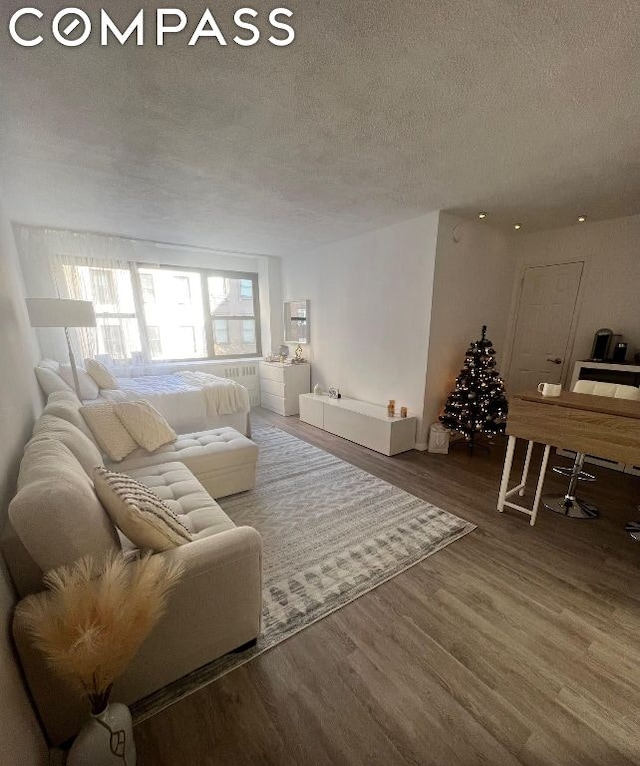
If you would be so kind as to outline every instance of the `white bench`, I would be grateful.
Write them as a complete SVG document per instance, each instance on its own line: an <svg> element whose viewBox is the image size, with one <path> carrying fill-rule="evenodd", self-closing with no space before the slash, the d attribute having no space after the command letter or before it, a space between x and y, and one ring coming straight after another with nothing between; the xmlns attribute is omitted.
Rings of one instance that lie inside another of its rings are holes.
<svg viewBox="0 0 640 766"><path fill-rule="evenodd" d="M390 456L416 448L415 444L417 421L414 415L405 418L388 416L386 407L346 398L333 399L326 395L302 394L300 398L300 420L373 450Z"/></svg>

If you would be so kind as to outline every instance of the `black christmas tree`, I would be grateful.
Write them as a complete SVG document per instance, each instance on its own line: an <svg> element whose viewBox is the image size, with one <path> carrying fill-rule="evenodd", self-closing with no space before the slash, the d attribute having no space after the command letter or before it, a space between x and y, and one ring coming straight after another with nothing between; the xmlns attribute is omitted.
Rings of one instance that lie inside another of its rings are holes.
<svg viewBox="0 0 640 766"><path fill-rule="evenodd" d="M504 433L508 405L504 388L504 383L495 367L495 351L490 340L486 338L486 326L482 326L482 339L471 343L467 351L463 368L457 378L455 388L449 396L440 420L445 427L463 434L472 451L477 434L497 434Z"/></svg>

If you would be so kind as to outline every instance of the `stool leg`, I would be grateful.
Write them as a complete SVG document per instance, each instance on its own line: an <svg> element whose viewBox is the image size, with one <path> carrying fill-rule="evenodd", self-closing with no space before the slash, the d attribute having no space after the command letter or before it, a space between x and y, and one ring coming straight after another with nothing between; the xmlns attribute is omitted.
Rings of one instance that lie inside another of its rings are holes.
<svg viewBox="0 0 640 766"><path fill-rule="evenodd" d="M587 519L596 518L599 514L599 510L590 504L576 498L576 490L586 455L583 453L577 453L572 468L566 493L562 496L554 496L548 495L543 498L543 503L547 509L570 518Z"/></svg>
<svg viewBox="0 0 640 766"><path fill-rule="evenodd" d="M505 499L506 494L513 461L516 439L514 436L509 436L503 471L499 493L497 508L498 512L503 512Z"/></svg>

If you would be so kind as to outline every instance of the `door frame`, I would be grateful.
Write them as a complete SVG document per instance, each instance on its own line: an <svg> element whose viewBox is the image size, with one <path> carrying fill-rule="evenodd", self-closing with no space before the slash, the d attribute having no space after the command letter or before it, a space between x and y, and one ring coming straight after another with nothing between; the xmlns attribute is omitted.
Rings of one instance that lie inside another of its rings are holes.
<svg viewBox="0 0 640 766"><path fill-rule="evenodd" d="M571 260L545 263L525 263L518 268L512 304L512 308L509 325L506 336L505 351L505 367L506 372L504 376L508 392L510 384L516 331L520 308L526 270L532 268L543 268L553 266L562 266L575 263L582 265L577 293L572 316L560 377L561 384L565 388L572 372L572 365L568 364L572 361L575 341L578 325L578 320L581 310L586 282L585 278L589 263L587 259L576 258Z"/></svg>

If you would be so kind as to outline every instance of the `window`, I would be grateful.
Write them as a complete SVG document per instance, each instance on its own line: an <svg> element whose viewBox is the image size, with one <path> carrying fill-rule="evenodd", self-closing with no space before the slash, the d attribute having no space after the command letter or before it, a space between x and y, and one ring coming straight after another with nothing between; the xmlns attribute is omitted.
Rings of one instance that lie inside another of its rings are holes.
<svg viewBox="0 0 640 766"><path fill-rule="evenodd" d="M143 301L145 303L151 303L155 302L155 287L153 275L147 272L144 272L139 274Z"/></svg>
<svg viewBox="0 0 640 766"><path fill-rule="evenodd" d="M213 323L214 329L214 339L216 344L229 344L229 322L225 319L215 319Z"/></svg>
<svg viewBox="0 0 640 766"><path fill-rule="evenodd" d="M174 276L174 284L176 300L177 303L182 305L191 303L191 296L190 281L187 276L177 275L179 276Z"/></svg>
<svg viewBox="0 0 640 766"><path fill-rule="evenodd" d="M255 343L255 324L254 320L243 320L242 322L243 344L251 344Z"/></svg>
<svg viewBox="0 0 640 766"><path fill-rule="evenodd" d="M248 276L242 275L235 276L212 274L208 278L209 305L213 327L214 345L214 356L254 356L260 353L257 328L257 319L259 312L257 275Z"/></svg>
<svg viewBox="0 0 640 766"><path fill-rule="evenodd" d="M182 349L183 353L196 354L198 349L197 347L195 327L191 326L179 326L179 347Z"/></svg>
<svg viewBox="0 0 640 766"><path fill-rule="evenodd" d="M123 329L119 324L103 324L101 329L105 352L114 360L121 360L125 358L125 345Z"/></svg>
<svg viewBox="0 0 640 766"><path fill-rule="evenodd" d="M116 303L116 289L113 271L109 269L97 268L91 268L90 273L92 300L96 304L103 305Z"/></svg>
<svg viewBox="0 0 640 766"><path fill-rule="evenodd" d="M105 354L115 360L168 361L259 356L260 352L259 311L258 274L135 264L113 267L87 265L86 260L70 259L62 266L69 298L93 301L98 329L89 353Z"/></svg>
<svg viewBox="0 0 640 766"><path fill-rule="evenodd" d="M160 332L160 328L157 326L147 326L147 333L149 345L149 349L152 359L162 359L162 345Z"/></svg>

